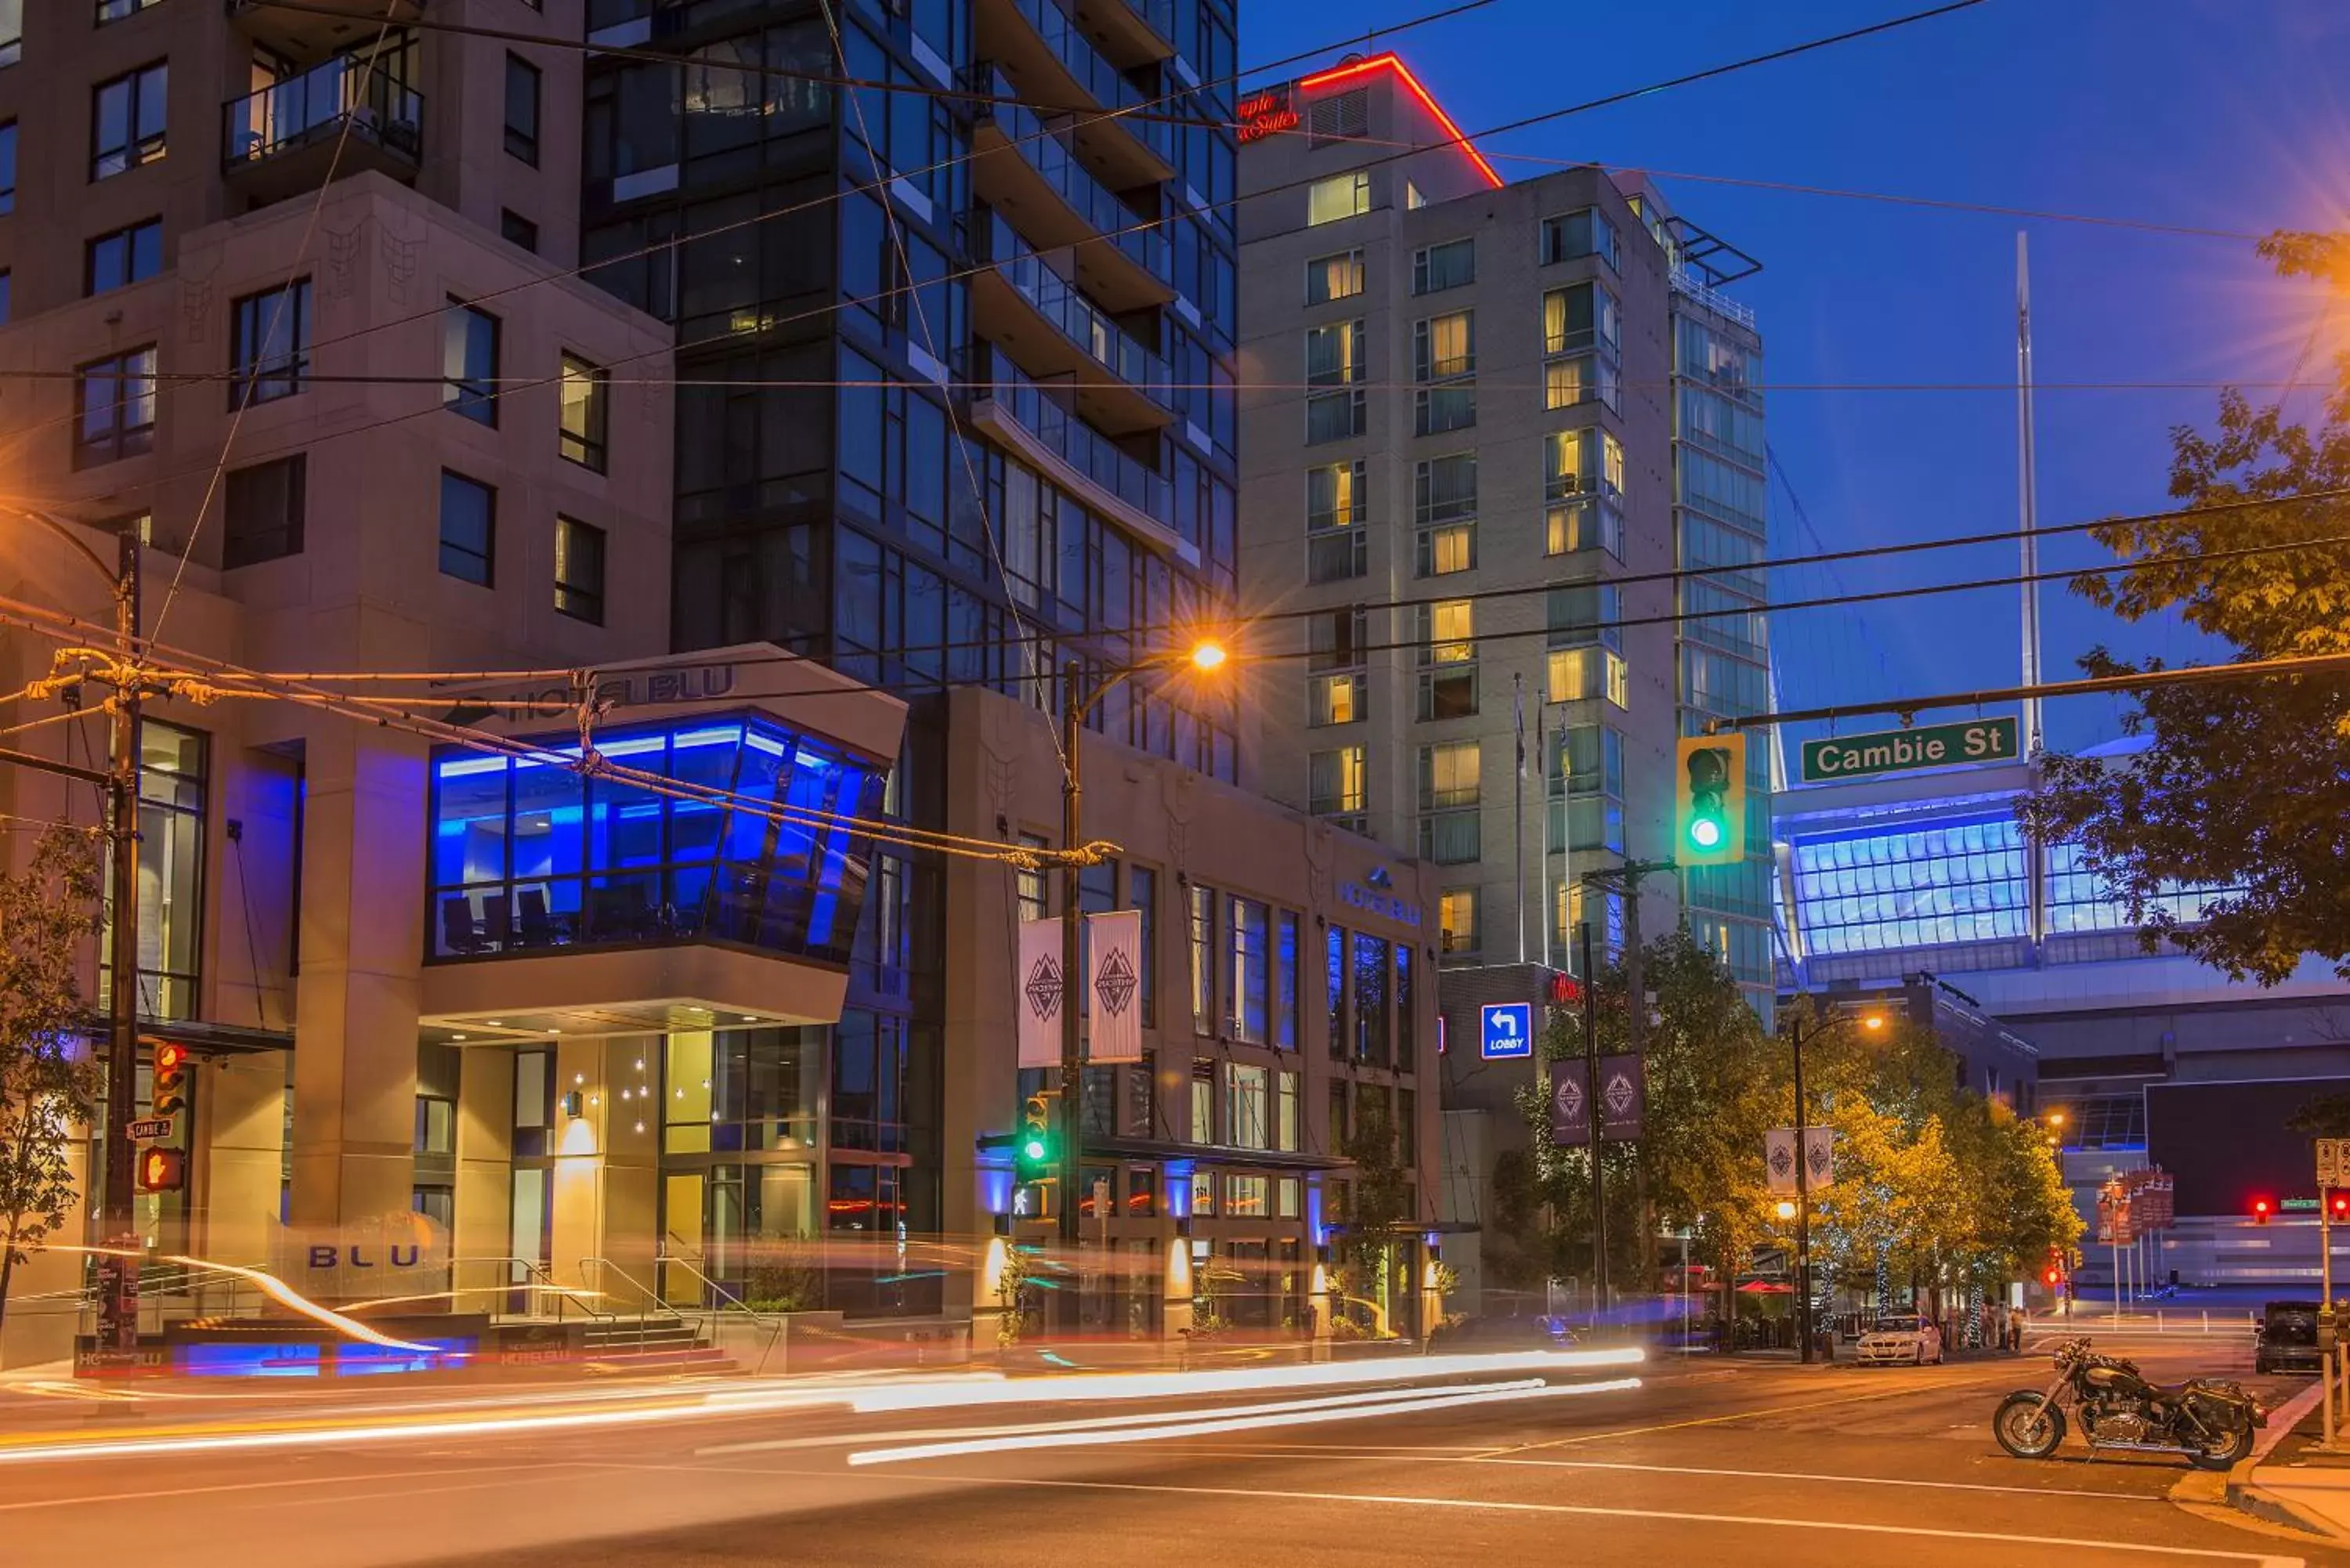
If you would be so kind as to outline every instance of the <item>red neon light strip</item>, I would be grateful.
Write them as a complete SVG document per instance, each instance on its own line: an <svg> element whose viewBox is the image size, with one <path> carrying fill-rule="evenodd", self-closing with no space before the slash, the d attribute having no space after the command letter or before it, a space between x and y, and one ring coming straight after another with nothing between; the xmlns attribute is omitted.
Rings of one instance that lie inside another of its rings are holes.
<svg viewBox="0 0 2350 1568"><path fill-rule="evenodd" d="M1301 91L1328 86L1383 69L1391 69L1399 80L1419 100L1455 145L1459 146L1492 186L1500 189L1505 182L1397 55L1388 53L1348 63L1301 78L1296 85Z"/></svg>

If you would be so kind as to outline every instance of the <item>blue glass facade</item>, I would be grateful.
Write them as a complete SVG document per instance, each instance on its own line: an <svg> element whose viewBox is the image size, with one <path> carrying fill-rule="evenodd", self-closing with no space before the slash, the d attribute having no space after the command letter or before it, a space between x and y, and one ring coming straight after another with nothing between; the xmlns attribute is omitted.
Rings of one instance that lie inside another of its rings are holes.
<svg viewBox="0 0 2350 1568"><path fill-rule="evenodd" d="M602 945L720 940L837 966L848 962L870 870L869 841L840 826L813 820L780 821L744 807L677 799L609 778L585 778L571 767L577 746L549 749L545 760L485 756L458 748L435 753L432 778L431 954L437 961L511 956ZM750 717L655 728L619 728L598 740L598 753L629 768L808 813L867 815L880 805L883 771L824 741Z"/></svg>

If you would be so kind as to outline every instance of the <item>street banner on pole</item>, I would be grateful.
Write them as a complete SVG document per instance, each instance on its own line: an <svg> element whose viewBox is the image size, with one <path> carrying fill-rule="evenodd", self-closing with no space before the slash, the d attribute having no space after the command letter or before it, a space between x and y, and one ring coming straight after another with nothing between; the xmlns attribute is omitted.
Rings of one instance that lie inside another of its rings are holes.
<svg viewBox="0 0 2350 1568"><path fill-rule="evenodd" d="M1590 1143L1591 1128L1587 1064L1581 1060L1562 1060L1550 1064L1549 1086L1551 1135L1554 1145L1563 1147L1585 1147Z"/></svg>
<svg viewBox="0 0 2350 1568"><path fill-rule="evenodd" d="M1765 1132L1765 1161L1769 1189L1774 1193L1794 1194L1797 1189L1795 1136L1793 1128L1773 1128Z"/></svg>
<svg viewBox="0 0 2350 1568"><path fill-rule="evenodd" d="M1139 999L1141 935L1139 909L1126 909L1087 916L1090 1004L1087 1060L1093 1063L1140 1063L1143 1059Z"/></svg>
<svg viewBox="0 0 2350 1568"><path fill-rule="evenodd" d="M1621 1142L1638 1141L1641 1136L1645 1104L1645 1077L1643 1058L1631 1054L1603 1056L1598 1063L1602 1138Z"/></svg>
<svg viewBox="0 0 2350 1568"><path fill-rule="evenodd" d="M1020 923L1014 1004L1018 1021L1018 1063L1021 1067L1050 1067L1059 1064L1061 1054L1061 1010L1065 998L1061 948L1063 932L1059 921L1036 920Z"/></svg>
<svg viewBox="0 0 2350 1568"><path fill-rule="evenodd" d="M1833 1186L1835 1180L1834 1132L1832 1127L1812 1127L1804 1128L1803 1158L1804 1161L1806 1185L1813 1193Z"/></svg>

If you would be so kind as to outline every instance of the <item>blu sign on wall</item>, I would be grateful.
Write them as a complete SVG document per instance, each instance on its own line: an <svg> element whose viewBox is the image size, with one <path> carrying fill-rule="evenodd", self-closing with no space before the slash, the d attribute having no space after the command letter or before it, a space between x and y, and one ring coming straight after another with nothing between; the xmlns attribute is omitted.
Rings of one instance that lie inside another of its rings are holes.
<svg viewBox="0 0 2350 1568"><path fill-rule="evenodd" d="M1481 1054L1485 1060L1529 1058L1533 1052L1532 1007L1528 1002L1485 1004L1481 1010Z"/></svg>

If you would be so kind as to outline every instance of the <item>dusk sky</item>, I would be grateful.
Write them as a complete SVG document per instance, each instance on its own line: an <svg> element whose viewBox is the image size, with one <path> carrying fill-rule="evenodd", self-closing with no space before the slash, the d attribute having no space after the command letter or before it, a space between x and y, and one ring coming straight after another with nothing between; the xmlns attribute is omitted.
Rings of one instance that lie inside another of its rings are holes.
<svg viewBox="0 0 2350 1568"><path fill-rule="evenodd" d="M1767 352L1770 442L1786 479L1771 489L1773 556L2014 528L2017 517L2014 278L2015 232L2030 234L2038 397L2042 524L2164 506L2171 425L2210 422L2220 383L2283 381L2315 332L2305 380L2350 344L2350 309L2328 314L2324 290L2276 279L2242 240L1924 208L1700 181L1758 180L2256 235L2278 227L2334 227L2350 203L2350 113L2334 84L2350 78L2350 7L2312 0L1995 0L1973 9L1479 144L1513 182L1562 159L1659 171L1679 212L1762 261L1765 271L1731 290L1757 308ZM1668 6L1565 7L1547 0L1503 0L1488 8L1369 45L1399 51L1471 135L1489 127L1924 7L1899 0L1811 0L1799 6L1688 0ZM2021 661L2017 589L2003 589L1773 617L1783 705L1801 707L2014 684ZM2015 573L2015 547L2002 545L1776 573L1774 600ZM2177 659L2210 655L2176 623L2125 626L2054 584L2043 588L2046 675L2064 679L2092 644ZM1335 42L1347 20L1378 28L1436 8L1430 0L1364 0L1332 7L1284 2L1243 8L1243 67ZM2049 707L2051 743L2074 749L2116 734L2117 703L2075 698ZM2046 542L2043 568L2091 565L2104 553L2078 535ZM1998 384L1993 390L1799 389L1854 383ZM2185 389L2065 388L2064 383L2209 382ZM2319 395L2302 390L2290 410L2308 418Z"/></svg>

